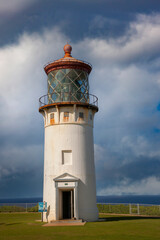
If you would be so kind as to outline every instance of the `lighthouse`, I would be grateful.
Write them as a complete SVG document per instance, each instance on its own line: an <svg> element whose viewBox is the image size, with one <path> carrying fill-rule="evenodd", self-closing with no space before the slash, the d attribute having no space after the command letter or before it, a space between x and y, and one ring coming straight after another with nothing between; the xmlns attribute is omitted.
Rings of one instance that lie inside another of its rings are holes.
<svg viewBox="0 0 160 240"><path fill-rule="evenodd" d="M43 214L43 220L50 222L54 220L69 219L81 219L85 221L96 221L98 218L98 211L96 203L96 187L95 174L94 153L93 130L95 113L98 111L98 100L96 96L89 93L89 75L93 67L89 63L76 59L71 56L72 47L67 43L64 47L64 57L50 63L45 66L44 69L47 75L47 80L48 90L47 95L40 97L39 102L40 103L39 112L43 115L44 121L45 140L44 141L44 172L43 195L43 201L47 202L47 212Z"/></svg>

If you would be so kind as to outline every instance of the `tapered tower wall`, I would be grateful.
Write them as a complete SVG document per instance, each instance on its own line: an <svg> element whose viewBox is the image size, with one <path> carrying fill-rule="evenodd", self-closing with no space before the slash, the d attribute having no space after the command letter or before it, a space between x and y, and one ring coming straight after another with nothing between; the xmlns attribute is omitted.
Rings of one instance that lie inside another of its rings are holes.
<svg viewBox="0 0 160 240"><path fill-rule="evenodd" d="M44 169L44 190L43 199L47 202L50 207L50 213L48 217L48 221L56 219L56 197L55 182L52 180L63 173L68 173L75 176L79 179L78 188L78 200L79 218L89 221L97 220L98 214L96 203L95 173L94 158L93 133L93 123L95 111L84 107L74 106L67 107L51 108L44 113L45 131L45 146ZM69 154L69 159L64 160L63 153ZM69 115L68 119L65 119L64 115L67 111ZM54 124L51 118L52 113L54 113ZM83 118L79 118L79 113L83 113ZM57 218L60 218L59 214L57 214ZM44 218L45 220L45 213Z"/></svg>

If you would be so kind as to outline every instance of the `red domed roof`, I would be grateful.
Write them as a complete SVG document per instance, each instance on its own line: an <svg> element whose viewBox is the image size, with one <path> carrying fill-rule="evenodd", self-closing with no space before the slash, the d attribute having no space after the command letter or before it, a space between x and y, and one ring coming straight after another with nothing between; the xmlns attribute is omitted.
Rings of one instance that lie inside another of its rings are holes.
<svg viewBox="0 0 160 240"><path fill-rule="evenodd" d="M63 58L56 60L48 64L43 68L48 76L49 72L60 69L80 69L85 71L89 73L88 74L91 72L92 68L90 64L80 60L76 59L71 56L72 47L68 43L64 46L64 50L65 54Z"/></svg>

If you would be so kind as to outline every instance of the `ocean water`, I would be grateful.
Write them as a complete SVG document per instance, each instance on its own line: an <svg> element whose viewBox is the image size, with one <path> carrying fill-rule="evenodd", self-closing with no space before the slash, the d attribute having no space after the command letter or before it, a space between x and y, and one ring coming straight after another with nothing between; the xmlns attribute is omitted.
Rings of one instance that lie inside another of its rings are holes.
<svg viewBox="0 0 160 240"><path fill-rule="evenodd" d="M160 205L160 195L123 195L121 196L97 196L97 203L132 203L147 204ZM42 197L38 197L36 198L13 198L7 199L2 198L0 199L0 203L33 203L42 202L43 200L43 198Z"/></svg>
<svg viewBox="0 0 160 240"><path fill-rule="evenodd" d="M0 199L0 203L33 203L42 202L43 200L43 198L41 197L36 197L34 198L2 198Z"/></svg>

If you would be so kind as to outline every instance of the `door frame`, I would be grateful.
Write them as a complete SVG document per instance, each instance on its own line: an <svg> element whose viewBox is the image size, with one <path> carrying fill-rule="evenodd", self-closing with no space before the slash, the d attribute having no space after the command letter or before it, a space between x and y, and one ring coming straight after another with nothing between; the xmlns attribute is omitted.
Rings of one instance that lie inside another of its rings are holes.
<svg viewBox="0 0 160 240"><path fill-rule="evenodd" d="M78 179L73 176L69 174L66 173L54 179L55 183L55 216L56 220L62 219L62 191L73 190L73 199L74 211L73 215L75 219L79 219L79 215L78 200L78 183L79 179Z"/></svg>

